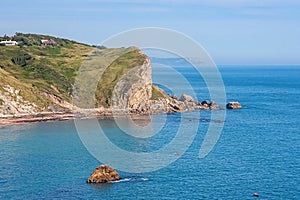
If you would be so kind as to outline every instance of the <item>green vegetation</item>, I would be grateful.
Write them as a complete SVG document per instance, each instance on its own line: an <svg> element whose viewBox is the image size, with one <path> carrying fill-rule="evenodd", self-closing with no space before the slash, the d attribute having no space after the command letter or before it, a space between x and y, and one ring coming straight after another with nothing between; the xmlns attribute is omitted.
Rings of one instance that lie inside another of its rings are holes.
<svg viewBox="0 0 300 200"><path fill-rule="evenodd" d="M124 74L125 74L131 69L137 66L142 65L145 59L146 59L146 55L140 54L138 50L134 50L126 53L122 55L113 62L110 66L106 68L104 72L97 88L96 93L97 105L102 105L106 107L110 107L112 104L111 100L112 102L111 96L112 98L112 93L116 84L117 84Z"/></svg>
<svg viewBox="0 0 300 200"><path fill-rule="evenodd" d="M71 96L76 75L84 60L91 60L95 61L101 65L105 66L110 59L115 60L104 72L103 77L97 88L96 95L96 105L111 106L111 94L115 85L126 72L143 62L146 56L140 53L134 48L120 48L112 49L101 46L99 47L94 47L69 40L43 35L16 33L13 39L18 41L18 46L0 46L0 92L4 91L3 86L9 85L19 90L23 99L35 103L40 108L45 108L50 104L50 100L44 97L45 93L54 95L71 103ZM51 40L55 41L55 45L45 45L41 44L41 40ZM98 69L91 68L91 75ZM0 37L0 41L6 38Z"/></svg>
<svg viewBox="0 0 300 200"><path fill-rule="evenodd" d="M21 54L23 55L18 55L14 57L12 57L12 61L13 63L18 65L25 66L29 63L27 62L33 58L28 54Z"/></svg>
<svg viewBox="0 0 300 200"><path fill-rule="evenodd" d="M82 45L77 43L73 43L68 40L59 39L60 43L69 45L67 47L61 46L43 46L38 43L36 38L40 38L40 37L29 34L29 39L23 37L24 44L31 44L28 46L15 46L1 47L0 64L5 71L22 83L32 84L33 86L38 88L40 91L54 94L66 100L70 100L70 95L72 91L72 86L77 71L84 59L93 49L93 48L87 45ZM57 88L59 88L59 93L50 86L53 85ZM0 83L0 87L6 82Z"/></svg>
<svg viewBox="0 0 300 200"><path fill-rule="evenodd" d="M23 82L18 80L9 73L2 69L0 69L0 91L4 92L3 86L8 84L12 87L16 89L20 90L20 94L23 98L23 99L34 103L41 108L42 108L48 105L49 103L48 99L44 98L39 98L41 97L37 95L39 91L38 90L37 88L32 86L32 84Z"/></svg>
<svg viewBox="0 0 300 200"><path fill-rule="evenodd" d="M68 101L71 101L72 86L77 72L81 64L84 60L94 48L88 45L82 44L69 40L42 35L17 33L13 39L19 42L19 46L0 46L0 91L3 91L3 86L8 84L15 88L20 89L20 93L25 100L35 103L41 107L46 107L49 103L42 95L44 93L52 94ZM42 45L41 40L53 39L58 45L57 46L49 45Z"/></svg>
<svg viewBox="0 0 300 200"><path fill-rule="evenodd" d="M157 100L162 99L170 98L163 90L158 87L154 85L152 85L152 95L151 99L153 100Z"/></svg>
<svg viewBox="0 0 300 200"><path fill-rule="evenodd" d="M16 33L13 39L14 40L18 42L21 46L34 46L41 45L41 40L54 40L57 44L58 46L71 47L72 47L73 44L82 44L71 40L59 38L51 36L35 34L28 34L20 33ZM83 44L82 45L88 46L90 45Z"/></svg>

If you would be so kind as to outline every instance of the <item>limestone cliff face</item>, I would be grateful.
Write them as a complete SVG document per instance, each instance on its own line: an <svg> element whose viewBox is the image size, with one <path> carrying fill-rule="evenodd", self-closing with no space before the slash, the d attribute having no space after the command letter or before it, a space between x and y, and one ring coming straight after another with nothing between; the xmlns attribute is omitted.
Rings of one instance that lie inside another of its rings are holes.
<svg viewBox="0 0 300 200"><path fill-rule="evenodd" d="M65 100L52 94L44 93L33 93L30 95L37 95L36 97L40 98L50 103L41 102L43 107L34 103L34 102L29 100L25 100L23 96L23 92L21 89L13 87L7 84L2 87L0 91L0 117L11 116L33 115L42 112L61 112L70 111L73 109L73 105Z"/></svg>
<svg viewBox="0 0 300 200"><path fill-rule="evenodd" d="M129 71L125 74L123 76L115 86L114 88L112 100L112 108L124 112L143 114L167 113L172 112L181 112L190 110L203 109L216 109L220 107L213 102L203 103L203 104L193 99L191 96L184 94L179 99L175 96L171 96L167 94L161 89L153 85L152 80L152 71L149 57L144 57L144 61L143 64L136 66ZM138 52L141 54L143 52Z"/></svg>
<svg viewBox="0 0 300 200"><path fill-rule="evenodd" d="M9 115L24 114L32 114L36 113L38 109L36 104L33 103L28 101L24 100L20 93L21 91L9 85L4 85L2 93L0 90L0 117L3 116Z"/></svg>
<svg viewBox="0 0 300 200"><path fill-rule="evenodd" d="M4 117L10 115L18 116L23 115L32 115L44 112L51 112L55 113L75 111L79 113L85 113L85 112L108 115L118 110L122 113L151 114L167 112L180 112L198 109L214 109L220 107L213 102L205 101L201 103L194 100L189 95L184 95L179 98L167 94L161 89L153 85L152 80L152 71L150 59L139 50L135 48L130 48L124 49L123 48L116 50L106 50L100 51L98 56L95 58L97 62L101 61L103 65L98 68L92 68L88 73L93 78L98 69L103 71L103 75L96 91L95 99L98 104L96 108L86 109L84 107L76 106L70 103L71 94L66 95L61 92L62 88L52 85L44 89L35 87L29 80L26 84L17 82L18 80L14 78L2 80L9 83L4 85L0 85L0 117ZM106 69L106 65L102 62L111 54L115 55L110 57L109 61L116 60L109 65ZM0 76L0 84L2 79L8 77L9 73L2 71L3 76Z"/></svg>
<svg viewBox="0 0 300 200"><path fill-rule="evenodd" d="M147 103L150 99L152 95L152 71L149 58L146 58L141 66L137 66L132 69L126 74L122 78L116 85L114 89L113 96L113 108L122 109L137 109L139 105Z"/></svg>

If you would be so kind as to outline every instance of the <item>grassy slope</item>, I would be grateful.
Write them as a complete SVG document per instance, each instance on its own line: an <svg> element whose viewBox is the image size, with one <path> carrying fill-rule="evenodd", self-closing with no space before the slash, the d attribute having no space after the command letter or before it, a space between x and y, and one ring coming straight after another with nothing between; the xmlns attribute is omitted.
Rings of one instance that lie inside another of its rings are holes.
<svg viewBox="0 0 300 200"><path fill-rule="evenodd" d="M171 99L169 95L168 95L160 88L154 85L152 85L152 95L151 100L167 99L171 100L169 99Z"/></svg>
<svg viewBox="0 0 300 200"><path fill-rule="evenodd" d="M68 40L47 36L31 34L18 34L15 38L21 45L8 47L4 46L0 46L0 91L3 90L3 86L8 84L17 89L21 90L20 94L25 100L36 103L40 108L44 108L48 106L50 101L42 96L41 93L46 92L57 96L70 102L73 84L78 71L84 60L92 59L99 63L104 63L108 60L113 60L117 58L104 72L101 81L98 86L96 92L96 105L110 106L110 96L115 85L125 73L134 67L143 63L146 56L141 54L134 48L122 48L98 50L94 52L96 55L91 54L95 49L94 47ZM44 46L39 44L41 39L53 39L61 46ZM22 63L14 63L13 58L23 58ZM91 68L91 76L93 76L95 68ZM29 55L29 59L25 60L23 59Z"/></svg>
<svg viewBox="0 0 300 200"><path fill-rule="evenodd" d="M0 65L2 69L0 72L1 79L0 86L0 90L6 83L16 88L21 89L25 96L22 95L25 100L36 102L42 107L41 103L46 106L47 102L43 102L43 100L37 100L34 92L40 91L54 94L69 101L70 99L70 94L72 90L72 84L77 71L85 57L91 52L93 48L89 46L80 44L73 42L71 42L64 46L41 46L37 45L29 46L11 46L13 47L0 46ZM12 59L18 57L23 57L27 54L30 55L31 59L27 60L25 66L13 63ZM59 91L52 88L57 87Z"/></svg>

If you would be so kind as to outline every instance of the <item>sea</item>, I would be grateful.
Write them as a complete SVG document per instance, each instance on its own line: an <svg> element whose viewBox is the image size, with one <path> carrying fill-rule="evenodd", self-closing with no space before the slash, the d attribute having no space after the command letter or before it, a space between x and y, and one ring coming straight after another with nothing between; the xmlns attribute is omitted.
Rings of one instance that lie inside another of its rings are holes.
<svg viewBox="0 0 300 200"><path fill-rule="evenodd" d="M73 120L52 122L42 122L0 127L0 199L269 199L300 199L300 66L218 66L224 85L227 101L239 101L244 108L237 110L226 110L226 116L223 124L211 119L212 113L217 111L197 111L181 113L154 115L152 125L163 126L156 129L154 134L142 137L130 135L113 120L109 119L96 120L88 119L80 121L88 132L94 137L100 134L98 129L89 128L89 124L96 121L107 139L122 152L106 150L102 152L102 148L105 144L103 140L98 140L97 145L92 147L94 151L100 151L98 156L92 153L90 148L82 140L82 136L78 132L78 128ZM200 100L210 99L210 95L203 79L195 69L187 67L180 60L168 59L164 64L172 66L179 72L192 87L196 97ZM104 163L109 164L117 170L123 179L119 181L100 184L87 184L86 180L97 166ZM203 158L199 157L199 152L211 123L217 123L223 126L214 146L207 156ZM158 152L165 147L172 143L174 152L169 155L161 154L156 154L155 162L150 162L155 167L145 168L148 162L139 162L138 156L148 153ZM195 123L199 124L193 135L186 131L189 136L186 140L182 137L181 142L173 143L180 127L194 127ZM153 80L159 87L165 87L157 78L165 74L165 80L175 80L164 71L154 67L153 72ZM125 152L134 152L126 157L120 158L120 162L126 159L130 162L118 163L117 158ZM172 93L171 86L166 86L166 90ZM171 157L171 163L164 162ZM175 84L174 88L183 86ZM258 192L259 197L252 196ZM182 144L186 145L182 151ZM136 155L136 160L131 156Z"/></svg>

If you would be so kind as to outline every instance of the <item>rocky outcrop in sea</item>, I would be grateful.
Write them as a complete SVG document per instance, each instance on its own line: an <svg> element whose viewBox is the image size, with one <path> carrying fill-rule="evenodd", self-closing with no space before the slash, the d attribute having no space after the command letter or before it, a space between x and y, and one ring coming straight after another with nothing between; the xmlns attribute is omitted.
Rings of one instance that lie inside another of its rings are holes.
<svg viewBox="0 0 300 200"><path fill-rule="evenodd" d="M116 181L121 179L121 178L117 172L116 173L115 169L107 165L101 165L96 168L87 180L87 183L102 183Z"/></svg>
<svg viewBox="0 0 300 200"><path fill-rule="evenodd" d="M21 95L22 91L17 88L13 88L8 85L3 88L4 93L0 91L0 116L4 119L7 117L23 117L29 114L33 119L35 115L46 113L52 113L54 117L51 118L55 119L55 117L65 113L72 113L78 117L91 117L95 116L99 117L103 116L108 117L117 112L120 114L154 114L163 113L182 112L203 109L203 110L214 109L222 109L222 107L213 102L207 100L199 102L187 94L183 94L179 97L167 94L161 89L154 85L152 81L152 70L150 60L142 51L135 48L129 48L125 51L133 51L138 55L139 62L135 62L128 72L121 74L121 77L115 85L112 91L111 98L111 103L109 107L103 105L99 105L94 108L80 106L81 104L71 104L68 99L63 98L58 95L60 88L51 85L51 87L57 94L53 94L42 92L41 96L46 100L49 101L49 106L41 108L38 105L28 101L23 100ZM83 105L86 105L84 98L83 100ZM237 108L235 105L233 108Z"/></svg>
<svg viewBox="0 0 300 200"><path fill-rule="evenodd" d="M201 109L221 109L221 107L214 102L207 101L199 102L195 100L190 96L186 94L182 94L180 98L170 95L166 94L163 90L152 84L152 70L150 60L147 56L146 58L141 66L137 66L124 75L122 79L116 84L113 95L113 109L117 110L118 108L119 112L142 114L150 114L163 113L180 112L196 110ZM143 53L140 51L141 55Z"/></svg>
<svg viewBox="0 0 300 200"><path fill-rule="evenodd" d="M229 102L228 104L227 102L226 108L229 109L241 109L242 107L242 105L238 102Z"/></svg>

